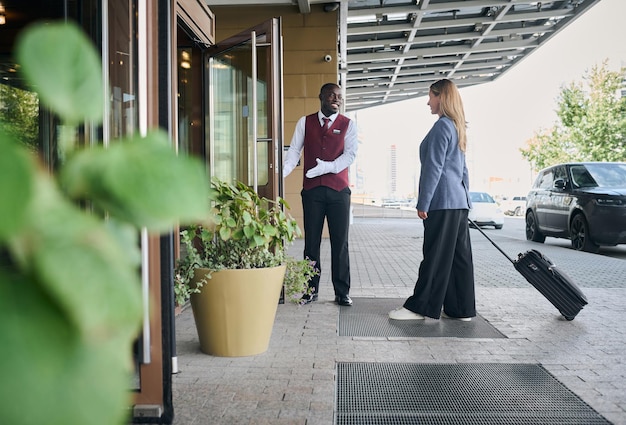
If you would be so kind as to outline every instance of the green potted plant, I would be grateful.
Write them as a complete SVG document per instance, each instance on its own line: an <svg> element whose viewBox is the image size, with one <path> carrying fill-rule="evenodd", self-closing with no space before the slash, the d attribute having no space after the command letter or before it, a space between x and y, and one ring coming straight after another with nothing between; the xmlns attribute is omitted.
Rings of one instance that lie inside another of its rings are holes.
<svg viewBox="0 0 626 425"><path fill-rule="evenodd" d="M283 210L289 207L281 197L276 202L260 197L252 188L240 182L230 183L213 178L209 198L211 208L207 222L189 227L181 232L181 257L177 263L175 275L175 292L179 306L190 299L202 351L208 354L223 356L242 356L258 354L267 350L280 295L281 288L285 287L285 294L292 300L306 292L306 282L314 271L309 261L290 259L285 252L286 246L302 234L296 221Z"/></svg>
<svg viewBox="0 0 626 425"><path fill-rule="evenodd" d="M318 274L318 272L315 268L315 263L307 258L298 260L290 256L286 256L286 269L284 281L284 294L286 299L294 303L302 303L302 296L312 294L312 289L307 285L312 277Z"/></svg>

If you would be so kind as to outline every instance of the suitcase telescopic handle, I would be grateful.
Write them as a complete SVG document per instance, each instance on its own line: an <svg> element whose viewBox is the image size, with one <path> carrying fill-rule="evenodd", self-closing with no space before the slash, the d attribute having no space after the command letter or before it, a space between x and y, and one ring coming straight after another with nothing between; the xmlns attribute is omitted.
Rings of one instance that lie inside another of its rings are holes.
<svg viewBox="0 0 626 425"><path fill-rule="evenodd" d="M515 261L504 251L479 227L474 221L468 218L469 222L488 240L490 241L492 245L498 249L511 263L515 264Z"/></svg>

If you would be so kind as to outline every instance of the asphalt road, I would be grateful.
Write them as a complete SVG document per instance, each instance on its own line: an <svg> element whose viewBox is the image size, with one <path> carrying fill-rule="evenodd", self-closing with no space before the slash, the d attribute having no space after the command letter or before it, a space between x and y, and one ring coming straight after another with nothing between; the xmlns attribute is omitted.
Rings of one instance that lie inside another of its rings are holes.
<svg viewBox="0 0 626 425"><path fill-rule="evenodd" d="M526 240L525 235L525 222L523 217L510 217L506 216L503 229L497 230L493 229L493 227L486 227L482 229L489 235L493 234L500 236L504 236L519 240ZM601 247L599 253L596 255L602 255L615 258L626 259L626 245L620 245L613 247ZM566 249L571 249L571 242L567 239L547 237L544 245L560 246Z"/></svg>
<svg viewBox="0 0 626 425"><path fill-rule="evenodd" d="M415 209L409 208L385 208L377 206L357 204L353 203L353 216L363 218L395 218L418 219ZM525 224L524 217L517 217L505 216L505 221L502 229L496 230L492 227L486 227L482 230L495 237L506 237L525 241ZM626 259L626 245L619 245L614 247L601 247L597 255L601 255L621 259ZM564 249L571 249L571 242L567 239L563 239L547 237L544 245L559 246Z"/></svg>

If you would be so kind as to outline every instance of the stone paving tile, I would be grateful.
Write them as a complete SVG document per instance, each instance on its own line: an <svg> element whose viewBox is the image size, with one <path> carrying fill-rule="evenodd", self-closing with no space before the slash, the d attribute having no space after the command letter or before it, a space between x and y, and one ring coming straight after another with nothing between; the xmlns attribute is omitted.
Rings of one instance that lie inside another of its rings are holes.
<svg viewBox="0 0 626 425"><path fill-rule="evenodd" d="M261 355L239 358L220 358L200 353L190 308L176 318L177 353L180 372L173 376L174 425L250 424L329 425L334 424L336 362L477 363L540 363L563 384L615 425L626 425L626 303L625 260L585 253L577 253L561 246L535 244L499 236L497 232L487 232L510 254L537 247L576 280L590 301L573 321L563 320L555 308L522 278L505 258L473 229L472 237L477 287L477 307L479 314L507 337L496 339L430 338L392 338L338 337L337 330L339 307L334 304L330 275L329 243L326 239L322 245L322 268L320 301L304 306L289 304L279 305L269 350ZM421 259L422 228L419 220L403 219L356 219L351 229L352 296L398 298L400 304L412 291ZM301 240L290 248L295 257L302 254Z"/></svg>

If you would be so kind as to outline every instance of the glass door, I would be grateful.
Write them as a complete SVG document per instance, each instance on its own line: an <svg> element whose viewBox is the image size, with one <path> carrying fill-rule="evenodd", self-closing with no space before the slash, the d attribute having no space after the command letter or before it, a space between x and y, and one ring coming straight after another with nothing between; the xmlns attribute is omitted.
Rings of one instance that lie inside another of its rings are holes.
<svg viewBox="0 0 626 425"><path fill-rule="evenodd" d="M241 181L252 187L262 196L273 199L280 195L282 179L279 173L281 168L283 139L282 76L282 51L280 19L274 18L219 43L214 47L208 49L207 74L208 83L207 116L208 164L211 175L227 181Z"/></svg>

